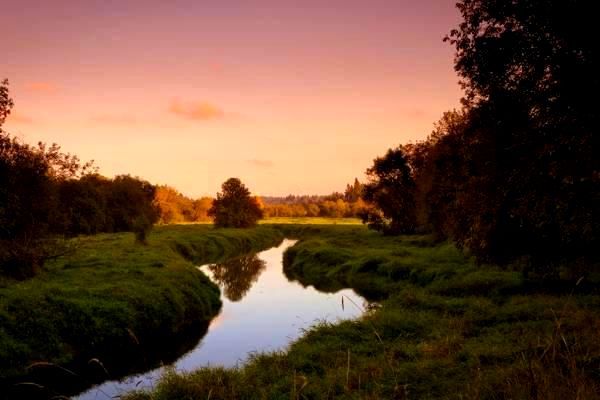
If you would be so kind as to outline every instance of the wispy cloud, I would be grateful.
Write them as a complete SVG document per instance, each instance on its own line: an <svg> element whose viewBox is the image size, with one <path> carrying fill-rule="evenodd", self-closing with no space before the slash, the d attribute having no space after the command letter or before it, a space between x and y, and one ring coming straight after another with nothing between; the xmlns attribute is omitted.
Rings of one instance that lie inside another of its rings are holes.
<svg viewBox="0 0 600 400"><path fill-rule="evenodd" d="M33 81L35 82L30 82L25 84L25 88L29 90L40 92L53 93L58 91L59 90L59 86L51 82L41 81Z"/></svg>
<svg viewBox="0 0 600 400"><path fill-rule="evenodd" d="M256 167L267 168L273 167L274 165L275 164L271 161L269 160L253 159L249 159L251 160L247 160L247 163Z"/></svg>
<svg viewBox="0 0 600 400"><path fill-rule="evenodd" d="M170 104L169 111L172 113L182 118L193 120L204 121L223 118L225 116L225 112L219 107L207 102L180 102L179 100L175 100Z"/></svg>

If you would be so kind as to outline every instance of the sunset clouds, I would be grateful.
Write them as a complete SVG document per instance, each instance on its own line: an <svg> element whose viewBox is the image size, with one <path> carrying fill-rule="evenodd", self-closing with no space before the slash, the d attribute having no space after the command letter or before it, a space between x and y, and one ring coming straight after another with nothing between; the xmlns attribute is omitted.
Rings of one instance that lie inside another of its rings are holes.
<svg viewBox="0 0 600 400"><path fill-rule="evenodd" d="M51 82L41 81L32 81L34 82L29 82L25 84L25 88L32 91L36 92L51 93L55 93L59 90L59 86Z"/></svg>
<svg viewBox="0 0 600 400"><path fill-rule="evenodd" d="M223 110L217 106L207 102L182 102L178 100L173 100L169 107L169 112L179 117L186 119L200 121L205 121L223 118L225 114Z"/></svg>

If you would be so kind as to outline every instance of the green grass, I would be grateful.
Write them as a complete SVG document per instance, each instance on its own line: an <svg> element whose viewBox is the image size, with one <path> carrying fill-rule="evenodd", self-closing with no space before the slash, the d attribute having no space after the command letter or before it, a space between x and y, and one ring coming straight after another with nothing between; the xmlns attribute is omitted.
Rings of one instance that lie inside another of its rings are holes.
<svg viewBox="0 0 600 400"><path fill-rule="evenodd" d="M322 217L272 217L264 219L259 222L261 224L299 224L322 225L360 225L361 223L360 219L356 218L344 218Z"/></svg>
<svg viewBox="0 0 600 400"><path fill-rule="evenodd" d="M600 297L595 286L563 281L551 291L523 278L520 273L491 266L479 266L448 243L436 243L426 236L383 237L360 226L341 226L279 225L278 229L286 235L302 239L285 254L284 271L291 279L328 291L349 287L378 303L361 319L334 324L318 324L310 329L286 351L252 355L246 364L236 369L202 368L189 374L167 373L152 392L132 392L127 400L214 399L586 399L600 398Z"/></svg>
<svg viewBox="0 0 600 400"><path fill-rule="evenodd" d="M192 345L201 337L203 328L220 308L219 289L194 267L199 264L218 261L239 254L263 249L277 244L283 237L280 231L267 227L259 227L251 230L215 229L208 225L158 226L149 236L147 246L136 244L132 233L98 235L81 238L75 253L48 264L43 272L29 280L20 282L3 279L0 283L0 386L20 381L28 373L27 366L40 361L66 366L79 374L93 357L99 359L112 376L127 372L138 361L147 366L149 361L159 362L161 358L150 360L145 355L158 353L157 357L169 357L156 350L166 347L165 352L181 353L178 347L184 342ZM185 342L188 332L193 333L192 343Z"/></svg>

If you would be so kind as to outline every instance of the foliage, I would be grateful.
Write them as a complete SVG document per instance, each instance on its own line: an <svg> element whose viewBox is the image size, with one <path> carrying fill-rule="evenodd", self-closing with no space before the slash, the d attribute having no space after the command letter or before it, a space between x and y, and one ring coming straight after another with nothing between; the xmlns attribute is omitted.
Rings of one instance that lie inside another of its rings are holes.
<svg viewBox="0 0 600 400"><path fill-rule="evenodd" d="M25 144L1 129L2 124L14 104L8 95L7 80L0 85L0 273L19 278L29 277L37 273L47 259L61 255L68 248L60 239L50 236L59 205L56 189L59 182L76 178L91 168L90 164L81 165L78 158L69 154L62 153L57 145L47 146L40 142L36 147Z"/></svg>
<svg viewBox="0 0 600 400"><path fill-rule="evenodd" d="M194 200L183 195L173 188L168 186L163 185L156 188L154 201L159 211L159 223L166 224L188 222L206 222L211 221L208 215L208 211L212 204L212 198L204 197Z"/></svg>
<svg viewBox="0 0 600 400"><path fill-rule="evenodd" d="M456 47L455 67L461 78L465 93L462 110L446 113L426 141L403 146L406 181L391 184L398 193L387 190L386 194L399 202L390 209L414 217L419 230L431 230L441 239L449 238L483 262L517 265L525 270L549 276L564 272L577 276L585 275L598 265L598 219L593 210L599 199L599 169L592 136L599 123L593 100L599 90L597 45L594 40L592 3L582 1L557 2L549 0L540 1L464 0L457 4L464 20L446 39ZM391 213L376 201L371 224L384 227Z"/></svg>
<svg viewBox="0 0 600 400"><path fill-rule="evenodd" d="M279 197L265 196L261 198L264 204L263 212L266 218L279 217L313 217L336 218L356 218L367 206L361 197L363 186L356 178L353 184L348 184L344 193L335 192L329 195L323 196L316 195L310 196L299 196L291 195L284 197Z"/></svg>
<svg viewBox="0 0 600 400"><path fill-rule="evenodd" d="M550 272L560 263L591 264L598 244L597 220L592 211L598 200L598 165L593 153L592 136L598 125L598 114L593 101L599 89L597 47L594 39L593 4L583 1L556 2L522 0L513 2L468 0L460 2L458 6L464 20L458 29L452 31L448 39L456 48L456 67L466 91L467 123L461 134L463 146L454 154L463 168L468 168L464 183L453 182L477 204L487 204L481 209L462 208L463 215L458 217L473 227L468 231L459 230L452 234L482 259L506 263L526 257L533 266Z"/></svg>
<svg viewBox="0 0 600 400"><path fill-rule="evenodd" d="M316 202L310 202L274 204L266 203L264 207L264 214L266 218L295 217L308 217L312 218L316 217L329 218L355 218L366 206L365 202L361 199L350 203L342 199L338 199L334 201L330 200L320 200Z"/></svg>
<svg viewBox="0 0 600 400"><path fill-rule="evenodd" d="M2 133L1 127L4 123L7 116L9 115L14 104L12 100L9 95L8 84L9 86L9 81L5 79L0 82L0 133Z"/></svg>
<svg viewBox="0 0 600 400"><path fill-rule="evenodd" d="M139 241L143 243L158 215L153 204L154 187L145 181L125 175L118 176L113 179L107 179L96 175L92 163L81 163L77 156L62 152L59 146L55 144L48 146L43 143L32 146L22 142L8 133L0 130L0 273L19 278L28 278L38 273L46 261L64 254L73 247L64 241L64 236L102 232L135 231ZM0 122L4 121L12 105L5 82L1 87L0 100Z"/></svg>
<svg viewBox="0 0 600 400"><path fill-rule="evenodd" d="M208 215L214 218L214 223L217 228L225 227L248 228L256 225L257 221L263 217L263 212L256 197L251 197L250 192L242 183L238 178L231 178L222 184L222 192L218 193L209 210Z"/></svg>
<svg viewBox="0 0 600 400"><path fill-rule="evenodd" d="M364 210L361 214L363 221L371 228L387 234L413 233L416 225L415 205L414 198L415 186L405 149L401 146L395 149L389 149L385 156L376 158L372 167L367 169L368 183L363 186L362 197L366 202L375 206Z"/></svg>

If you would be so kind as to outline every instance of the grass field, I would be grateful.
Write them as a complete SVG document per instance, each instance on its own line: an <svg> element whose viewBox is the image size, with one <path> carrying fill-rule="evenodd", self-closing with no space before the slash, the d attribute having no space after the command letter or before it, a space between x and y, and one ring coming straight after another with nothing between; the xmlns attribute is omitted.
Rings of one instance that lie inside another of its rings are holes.
<svg viewBox="0 0 600 400"><path fill-rule="evenodd" d="M97 370L106 368L113 377L136 368L134 359L147 366L150 362L158 362L170 352L181 354L179 346L188 342L187 331L195 332L192 342L202 337L202 328L218 311L221 305L218 288L193 266L198 264L217 261L239 254L263 249L277 244L282 238L281 232L266 226L250 230L214 230L211 225L159 226L150 234L148 246L136 244L132 233L97 235L80 239L76 253L48 264L44 272L32 279L22 282L3 280L0 286L0 393L13 384L33 375L50 376L53 380L58 375L72 375L54 365L66 366L80 376L92 366ZM157 360L148 360L145 354L156 354ZM101 363L88 364L90 359L98 359ZM165 347L165 355L158 350ZM33 364L34 368L24 368Z"/></svg>
<svg viewBox="0 0 600 400"><path fill-rule="evenodd" d="M526 280L519 272L502 270L493 266L477 266L450 244L435 243L427 236L384 237L359 226L341 226L279 225L279 229L287 236L296 236L302 240L286 252L284 267L287 277L331 292L347 286L377 302L362 319L334 324L317 324L284 352L253 355L246 364L236 369L204 368L188 374L167 373L153 391L129 394L128 400L205 399L552 399L595 399L600 397L600 300L597 283L565 281L542 287L535 281Z"/></svg>
<svg viewBox="0 0 600 400"><path fill-rule="evenodd" d="M361 223L360 219L356 218L337 218L315 217L274 217L270 218L267 218L260 221L260 224L294 224L327 225L360 225Z"/></svg>

